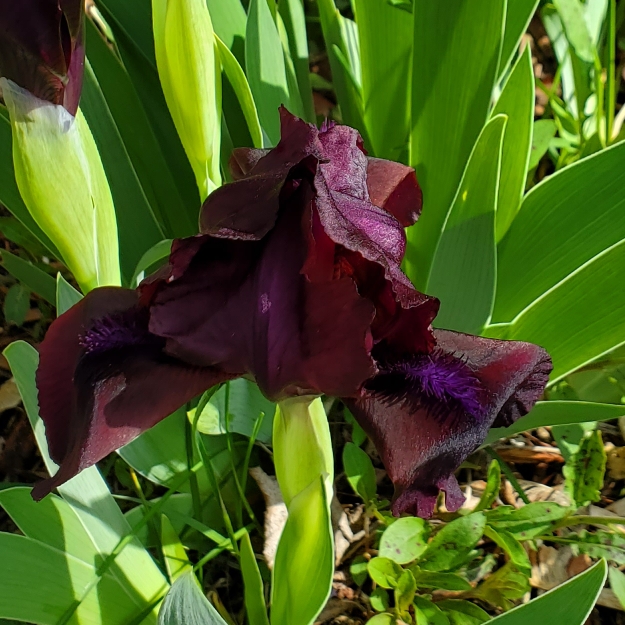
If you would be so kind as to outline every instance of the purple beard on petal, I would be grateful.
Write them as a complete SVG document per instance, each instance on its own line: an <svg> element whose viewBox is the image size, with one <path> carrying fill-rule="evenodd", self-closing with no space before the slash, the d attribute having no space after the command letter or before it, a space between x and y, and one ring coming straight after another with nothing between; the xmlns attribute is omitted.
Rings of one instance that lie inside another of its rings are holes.
<svg viewBox="0 0 625 625"><path fill-rule="evenodd" d="M478 379L462 358L455 356L436 348L431 354L420 354L392 363L378 363L381 372L367 384L367 389L385 400L391 405L404 402L413 410L426 409L436 418L441 420L454 419L466 413L478 420L483 412L484 390Z"/></svg>
<svg viewBox="0 0 625 625"><path fill-rule="evenodd" d="M161 342L157 337L148 332L148 316L147 311L133 309L125 312L110 315L97 319L89 329L80 336L80 344L84 349L86 353L95 354L124 347Z"/></svg>

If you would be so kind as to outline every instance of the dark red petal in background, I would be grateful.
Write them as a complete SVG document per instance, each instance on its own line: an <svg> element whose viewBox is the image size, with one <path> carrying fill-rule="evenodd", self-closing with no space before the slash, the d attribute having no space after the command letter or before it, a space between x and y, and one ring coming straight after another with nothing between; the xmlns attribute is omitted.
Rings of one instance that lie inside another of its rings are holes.
<svg viewBox="0 0 625 625"><path fill-rule="evenodd" d="M399 163L377 158L369 157L367 161L367 186L371 202L375 205L385 210L395 217L403 227L408 227L416 223L421 213L423 200L422 193L417 181L414 169Z"/></svg>
<svg viewBox="0 0 625 625"><path fill-rule="evenodd" d="M360 424L373 441L396 488L393 512L397 515L406 511L426 518L432 514L439 490L446 491L446 508L451 511L456 510L463 501L453 473L473 450L482 443L492 425L502 418L506 422L526 414L540 397L548 380L551 364L548 354L540 347L527 343L495 340L446 331L435 331L438 347L444 352L462 360L473 373L485 392L480 396L481 413L477 415L462 413L444 415L429 401L420 401L417 396L410 401L394 401L369 393L359 400L346 402Z"/></svg>
<svg viewBox="0 0 625 625"><path fill-rule="evenodd" d="M74 116L78 106L82 84L84 61L84 29L83 22L84 0L0 0L0 76L8 78L37 97L65 107Z"/></svg>

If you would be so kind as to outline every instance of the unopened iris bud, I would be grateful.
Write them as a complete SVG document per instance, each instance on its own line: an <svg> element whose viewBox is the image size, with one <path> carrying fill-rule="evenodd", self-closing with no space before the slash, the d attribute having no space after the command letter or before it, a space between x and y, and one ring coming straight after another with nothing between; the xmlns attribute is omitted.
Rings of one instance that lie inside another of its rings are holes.
<svg viewBox="0 0 625 625"><path fill-rule="evenodd" d="M221 84L219 58L216 52L212 23L205 0L152 0L154 40L158 72L167 104L183 146L195 175L202 201L221 183L220 162L221 119Z"/></svg>
<svg viewBox="0 0 625 625"><path fill-rule="evenodd" d="M16 181L24 202L36 222L58 248L63 260L85 292L97 286L120 284L116 218L112 197L96 145L85 119L79 109L75 118L62 106L39 98L5 78L0 78L0 88L10 116L13 139L13 156Z"/></svg>

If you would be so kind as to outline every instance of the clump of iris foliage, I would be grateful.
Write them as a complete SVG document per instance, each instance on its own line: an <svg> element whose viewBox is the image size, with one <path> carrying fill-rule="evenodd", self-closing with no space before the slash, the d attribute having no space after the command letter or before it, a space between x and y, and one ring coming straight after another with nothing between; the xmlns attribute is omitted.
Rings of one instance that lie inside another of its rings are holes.
<svg viewBox="0 0 625 625"><path fill-rule="evenodd" d="M58 312L38 350L18 341L5 350L50 476L31 487L13 485L0 491L0 503L22 534L0 533L0 617L28 623L313 625L331 595L335 567L335 451L365 514L364 548L350 561L349 576L365 598L369 624L459 625L528 623L547 614L557 622L583 625L609 573L612 591L625 600L624 540L619 534L578 529L597 520L578 509L599 499L606 457L596 422L625 415L623 407L575 382L589 367L601 381L618 365L625 339L622 286L625 257L623 116L616 110L615 52L625 8L614 0L559 0L552 5L535 0L355 1L341 13L332 0L249 0L99 0L86 9L82 0L0 0L0 151L0 200L15 217L14 228L40 252L35 263L2 251L2 264L19 282L20 293L34 292ZM496 505L503 470L517 483L495 451L480 501L469 506L454 474L472 452L497 438L541 426L568 427L565 475L569 505L537 501L516 507ZM599 561L552 592L515 608L530 590L530 552L540 541L563 542ZM557 84L544 89L552 118L534 122L535 81L530 49L518 44L537 8L559 61ZM336 120L317 119L313 105L307 27L320 28L332 74ZM276 475L285 520L279 532L266 523L248 470L257 465ZM116 476L137 494L117 502L95 465L117 450ZM215 589L218 562L239 570L241 596L224 605ZM380 498L366 440L370 440L395 488L391 502ZM329 411L352 423L352 442L332 441L327 420ZM63 262L79 290L40 262L43 256ZM555 172L535 185L535 169L544 156Z"/></svg>

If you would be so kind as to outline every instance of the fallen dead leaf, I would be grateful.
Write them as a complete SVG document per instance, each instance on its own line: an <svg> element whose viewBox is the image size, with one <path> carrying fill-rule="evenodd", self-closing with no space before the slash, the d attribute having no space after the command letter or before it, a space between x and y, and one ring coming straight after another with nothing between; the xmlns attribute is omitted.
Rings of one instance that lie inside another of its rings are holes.
<svg viewBox="0 0 625 625"><path fill-rule="evenodd" d="M21 402L21 397L18 389L13 377L9 379L0 387L0 413L19 406Z"/></svg>

